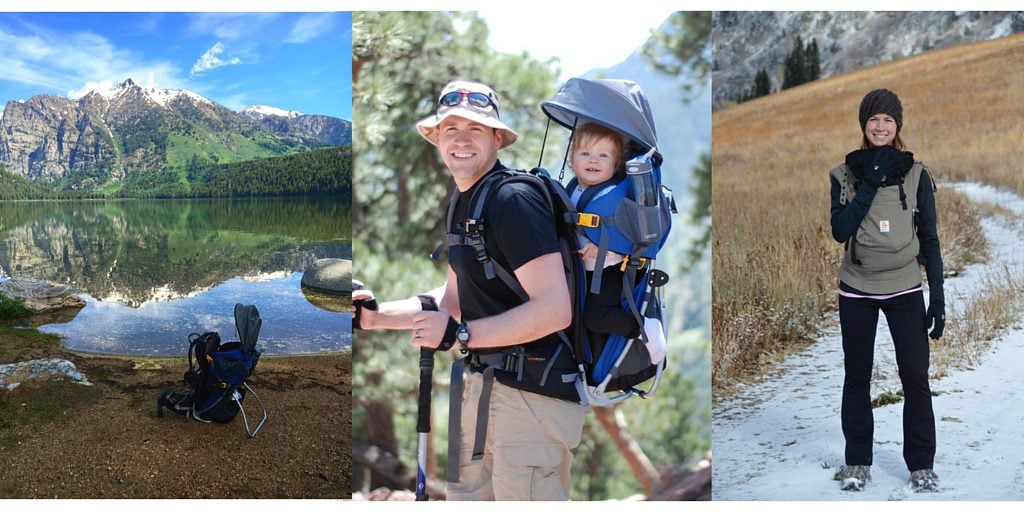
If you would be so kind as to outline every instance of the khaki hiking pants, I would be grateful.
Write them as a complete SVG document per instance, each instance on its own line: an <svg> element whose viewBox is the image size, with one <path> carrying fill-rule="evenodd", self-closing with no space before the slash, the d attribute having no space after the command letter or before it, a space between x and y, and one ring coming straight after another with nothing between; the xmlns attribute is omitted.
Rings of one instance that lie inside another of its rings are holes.
<svg viewBox="0 0 1024 512"><path fill-rule="evenodd" d="M448 483L447 500L540 500L549 501L570 499L570 470L573 458L571 450L580 443L585 410L582 405L518 390L495 381L492 387L484 455L480 460L472 460L477 418L478 401L483 385L482 373L465 372L460 442L460 467L459 482Z"/></svg>

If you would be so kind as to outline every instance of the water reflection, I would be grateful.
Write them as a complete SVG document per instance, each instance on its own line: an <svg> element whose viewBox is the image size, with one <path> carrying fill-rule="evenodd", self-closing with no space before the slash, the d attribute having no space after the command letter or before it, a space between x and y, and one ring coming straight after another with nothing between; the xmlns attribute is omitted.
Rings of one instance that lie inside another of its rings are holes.
<svg viewBox="0 0 1024 512"><path fill-rule="evenodd" d="M313 306L303 295L299 282L303 269L318 257L351 258L351 222L347 200L255 199L251 200L146 200L70 202L0 202L0 276L26 276L68 283L88 295L86 308L70 323L42 328L65 336L68 348L81 351L140 354L184 354L188 332L217 329L225 338L236 339L231 316L235 302L256 303L265 321L261 342L270 354L334 351L350 345L350 318L346 308L334 306L330 311Z"/></svg>

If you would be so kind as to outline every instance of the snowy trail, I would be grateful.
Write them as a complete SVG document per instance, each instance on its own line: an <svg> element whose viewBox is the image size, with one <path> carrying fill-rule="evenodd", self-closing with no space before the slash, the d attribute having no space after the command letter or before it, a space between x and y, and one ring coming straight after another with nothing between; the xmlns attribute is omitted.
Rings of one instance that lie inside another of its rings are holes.
<svg viewBox="0 0 1024 512"><path fill-rule="evenodd" d="M952 370L944 379L931 381L937 436L936 472L939 476L941 492L915 494L908 487L909 474L902 457L902 402L874 409L875 441L872 480L862 492L843 492L831 476L843 464L844 442L839 421L843 374L841 339L836 315L823 335L807 349L790 356L769 375L714 406L712 427L714 455L713 500L981 500L1024 499L1024 333L1017 327L1001 335L973 370ZM965 299L985 287L985 276L1002 270L1004 265L1018 273L1024 272L1024 237L1021 226L987 216L981 223L989 242L989 262L968 266L962 276L945 280L947 314L961 310ZM882 314L876 341L872 396L900 389L892 342ZM1024 198L981 184L960 184L954 187L975 200L987 200L1024 215Z"/></svg>

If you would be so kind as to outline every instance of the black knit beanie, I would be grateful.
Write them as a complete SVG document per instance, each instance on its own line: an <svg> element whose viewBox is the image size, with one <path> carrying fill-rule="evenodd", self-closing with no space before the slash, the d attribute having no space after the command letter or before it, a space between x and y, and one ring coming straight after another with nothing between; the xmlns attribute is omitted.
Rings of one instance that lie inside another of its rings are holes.
<svg viewBox="0 0 1024 512"><path fill-rule="evenodd" d="M865 130L868 119L875 114L883 113L892 116L896 122L897 126L897 134L901 130L903 122L903 112L902 105L897 95L887 89L877 89L868 93L863 99L860 105L859 118L862 133Z"/></svg>

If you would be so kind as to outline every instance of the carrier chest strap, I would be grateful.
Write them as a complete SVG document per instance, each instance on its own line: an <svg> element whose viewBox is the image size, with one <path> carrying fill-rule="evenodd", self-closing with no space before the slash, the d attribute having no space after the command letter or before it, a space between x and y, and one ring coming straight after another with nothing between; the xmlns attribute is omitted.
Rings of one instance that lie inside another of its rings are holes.
<svg viewBox="0 0 1024 512"><path fill-rule="evenodd" d="M577 212L571 220L577 226L599 229L598 253L595 262L595 267L590 286L590 293L599 294L602 282L602 273L607 256L610 233L607 227L615 225L614 216L603 216L587 213L583 211L595 196L607 188L616 186L615 182L607 181L600 184L587 187L576 201ZM578 186L578 181L574 178L567 184L570 189Z"/></svg>
<svg viewBox="0 0 1024 512"><path fill-rule="evenodd" d="M498 278L523 302L529 301L529 295L512 273L496 262L487 254L482 234L478 233L469 235L449 232L446 236L446 242L449 247L460 245L468 246L474 251L477 261L482 264L486 279Z"/></svg>
<svg viewBox="0 0 1024 512"><path fill-rule="evenodd" d="M455 233L453 227L455 207L460 195L458 188L454 191L450 200L447 216L446 227L448 231L446 235L446 244L450 247L454 245L465 245L472 248L478 261L482 264L487 279L499 278L519 299L525 302L529 300L529 295L512 273L503 266L495 262L487 253L484 239L485 223L483 219L485 204L492 194L492 190L500 183L520 181L527 180L503 170L487 176L470 199L471 212L468 218L461 223L462 233ZM538 187L547 200L548 205L554 203L543 187Z"/></svg>

